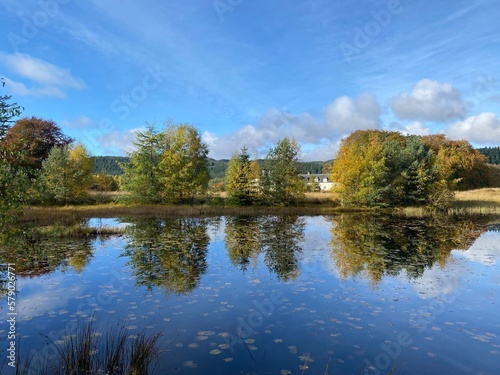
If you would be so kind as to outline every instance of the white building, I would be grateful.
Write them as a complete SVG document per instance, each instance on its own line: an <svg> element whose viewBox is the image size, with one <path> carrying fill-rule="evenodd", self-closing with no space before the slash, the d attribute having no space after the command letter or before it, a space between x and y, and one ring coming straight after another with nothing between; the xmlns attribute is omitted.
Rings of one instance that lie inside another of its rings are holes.
<svg viewBox="0 0 500 375"><path fill-rule="evenodd" d="M330 179L330 178L328 174L314 174L309 173L305 174L301 174L299 175L304 181L307 185L314 185L315 189L313 190L327 191L331 190L333 186L333 182Z"/></svg>

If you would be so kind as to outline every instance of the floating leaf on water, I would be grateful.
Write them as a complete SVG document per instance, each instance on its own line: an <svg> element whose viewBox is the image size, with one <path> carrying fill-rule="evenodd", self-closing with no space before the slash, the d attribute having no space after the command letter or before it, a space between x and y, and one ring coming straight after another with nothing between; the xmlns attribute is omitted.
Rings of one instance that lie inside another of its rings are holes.
<svg viewBox="0 0 500 375"><path fill-rule="evenodd" d="M199 347L199 344L195 343L191 343L187 346L190 348L194 348Z"/></svg>
<svg viewBox="0 0 500 375"><path fill-rule="evenodd" d="M196 368L197 366L197 364L193 361L186 361L182 364L187 367Z"/></svg>
<svg viewBox="0 0 500 375"><path fill-rule="evenodd" d="M431 352L427 352L427 355L432 358L436 357L438 355L436 354Z"/></svg>
<svg viewBox="0 0 500 375"><path fill-rule="evenodd" d="M230 362L233 361L233 358L229 357L223 359L225 363L226 362Z"/></svg>
<svg viewBox="0 0 500 375"><path fill-rule="evenodd" d="M196 333L200 336L210 336L215 334L215 332L213 331L200 331Z"/></svg>
<svg viewBox="0 0 500 375"><path fill-rule="evenodd" d="M131 339L136 339L140 336L138 335L129 335L128 338Z"/></svg>
<svg viewBox="0 0 500 375"><path fill-rule="evenodd" d="M287 375L292 374L292 372L288 370L284 369L283 368L280 372L281 375Z"/></svg>
<svg viewBox="0 0 500 375"><path fill-rule="evenodd" d="M207 340L208 338L208 336L206 336L200 335L201 336L197 336L195 339L199 341Z"/></svg>
<svg viewBox="0 0 500 375"><path fill-rule="evenodd" d="M269 334L271 333L271 330L267 329L264 331L264 333Z"/></svg>
<svg viewBox="0 0 500 375"><path fill-rule="evenodd" d="M251 339L246 339L245 342L247 344L251 344L255 343L255 340L250 338Z"/></svg>
<svg viewBox="0 0 500 375"><path fill-rule="evenodd" d="M277 338L279 339L274 339L274 342L277 343L282 343L283 341L284 340Z"/></svg>
<svg viewBox="0 0 500 375"><path fill-rule="evenodd" d="M219 347L219 348L223 350L229 349L230 346L227 344L221 344L217 346Z"/></svg>
<svg viewBox="0 0 500 375"><path fill-rule="evenodd" d="M253 351L258 350L258 347L257 347L253 345L249 345L248 348L248 349Z"/></svg>
<svg viewBox="0 0 500 375"><path fill-rule="evenodd" d="M315 361L311 358L309 353L304 353L303 355L299 356L299 359L302 361L313 362Z"/></svg>
<svg viewBox="0 0 500 375"><path fill-rule="evenodd" d="M217 355L221 353L221 350L217 349L214 349L209 352L211 355Z"/></svg>
<svg viewBox="0 0 500 375"><path fill-rule="evenodd" d="M177 343L175 346L179 348L182 348L183 346L183 344L181 343Z"/></svg>
<svg viewBox="0 0 500 375"><path fill-rule="evenodd" d="M162 320L167 322L171 320L171 318L162 318L164 319Z"/></svg>
<svg viewBox="0 0 500 375"><path fill-rule="evenodd" d="M227 332L223 332L218 334L219 336L224 338L232 336Z"/></svg>

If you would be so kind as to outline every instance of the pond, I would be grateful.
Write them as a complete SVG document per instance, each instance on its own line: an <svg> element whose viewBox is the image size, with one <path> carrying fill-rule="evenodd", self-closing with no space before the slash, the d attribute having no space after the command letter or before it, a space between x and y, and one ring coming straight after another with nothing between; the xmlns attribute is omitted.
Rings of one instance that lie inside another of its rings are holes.
<svg viewBox="0 0 500 375"><path fill-rule="evenodd" d="M16 263L16 332L18 356L30 359L33 369L55 354L54 344L74 333L82 322L93 321L98 332L103 333L124 326L130 341L140 334L161 334L158 344L162 350L155 373L204 374L390 374L495 374L500 362L500 320L498 300L500 288L500 235L498 221L490 219L406 219L349 214L338 216L249 216L200 219L117 219L104 224L126 227L124 235L77 239L28 240L1 252L2 280L6 280L8 263ZM0 320L2 361L6 362L8 323L7 285L3 282ZM5 363L2 374L15 373Z"/></svg>

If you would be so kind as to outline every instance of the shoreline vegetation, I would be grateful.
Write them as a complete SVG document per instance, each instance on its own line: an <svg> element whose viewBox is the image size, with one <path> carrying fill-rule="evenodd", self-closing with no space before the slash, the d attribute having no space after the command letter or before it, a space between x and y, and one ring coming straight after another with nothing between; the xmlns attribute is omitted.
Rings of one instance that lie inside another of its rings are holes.
<svg viewBox="0 0 500 375"><path fill-rule="evenodd" d="M60 228L54 231L60 236L72 233L83 235L118 234L122 232L124 228L100 228L84 227L77 229L75 225L66 228L60 227L77 221L92 218L114 218L118 217L147 218L166 218L229 216L286 215L336 215L348 213L367 213L415 217L433 216L439 213L429 207L409 207L382 209L370 207L343 207L333 200L333 193L327 192L318 192L314 193L306 193L305 199L299 204L291 206L233 206L224 204L226 198L222 194L208 199L196 201L192 204L164 204L124 204L116 203L112 200L122 193L93 193L93 203L81 205L49 206L33 206L25 207L23 214L19 217L19 225L35 225L40 227L39 234L49 234L47 227ZM473 190L455 192L455 196L450 208L438 214L450 216L500 215L500 188L485 188Z"/></svg>

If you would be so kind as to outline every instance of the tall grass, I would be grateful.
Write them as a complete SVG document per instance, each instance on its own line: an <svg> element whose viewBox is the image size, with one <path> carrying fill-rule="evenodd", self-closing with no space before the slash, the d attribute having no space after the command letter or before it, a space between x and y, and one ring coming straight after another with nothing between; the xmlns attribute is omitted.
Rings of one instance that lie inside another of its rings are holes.
<svg viewBox="0 0 500 375"><path fill-rule="evenodd" d="M19 360L16 375L32 374L49 375L91 375L95 374L118 375L145 375L155 373L158 365L161 352L157 344L160 334L148 336L141 332L136 339L129 338L129 334L125 327L116 328L108 332L105 336L100 334L93 323L88 323L79 327L75 335L67 334L64 339L55 342L46 337L47 345L53 346L55 355L53 359L46 359L44 363L34 364L30 358Z"/></svg>

